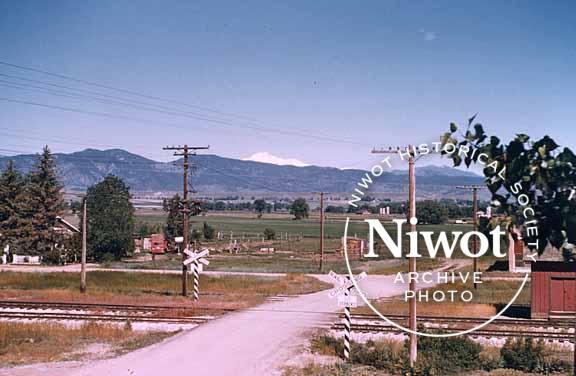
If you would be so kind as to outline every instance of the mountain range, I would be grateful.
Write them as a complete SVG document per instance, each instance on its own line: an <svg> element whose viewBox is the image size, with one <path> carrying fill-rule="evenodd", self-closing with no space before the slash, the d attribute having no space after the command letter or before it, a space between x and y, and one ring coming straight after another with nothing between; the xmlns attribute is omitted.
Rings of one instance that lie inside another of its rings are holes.
<svg viewBox="0 0 576 376"><path fill-rule="evenodd" d="M221 157L216 155L198 155L190 158L194 165L194 172L191 178L193 187L201 194L251 192L271 193L276 192L352 192L357 182L367 173L359 169L341 169L329 167L280 165ZM110 173L122 178L131 188L132 192L177 192L181 190L182 182L182 159L171 162L159 162L119 149L100 150L88 149L82 151L66 154L54 153L59 175L67 190L84 190L89 186L98 182ZM419 196L434 198L461 196L462 192L455 189L456 185L482 183L482 177L471 172L448 167L430 166L416 167L416 173ZM385 173L377 179L373 191L387 193L392 197L397 195L405 196L407 189L407 170L394 170ZM21 172L26 173L34 164L37 156L31 154L10 156L0 156L0 167L4 167L8 160L12 159Z"/></svg>

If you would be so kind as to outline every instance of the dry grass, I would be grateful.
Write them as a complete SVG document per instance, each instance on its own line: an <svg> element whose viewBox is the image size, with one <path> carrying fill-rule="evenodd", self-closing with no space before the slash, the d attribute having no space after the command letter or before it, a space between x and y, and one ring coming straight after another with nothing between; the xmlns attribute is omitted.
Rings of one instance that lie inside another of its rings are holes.
<svg viewBox="0 0 576 376"><path fill-rule="evenodd" d="M370 269L370 274L395 274L399 272L404 273L408 271L408 259L404 259L393 264L385 266L379 267L375 267ZM444 259L418 258L418 270L423 271L435 269L439 268L448 260Z"/></svg>
<svg viewBox="0 0 576 376"><path fill-rule="evenodd" d="M460 292L464 290L471 290L475 296L471 302L466 302L458 301L449 303L447 302L418 302L418 313L422 315L433 316L460 317L490 317L496 313L495 304L507 304L520 286L521 282L517 281L486 281L478 285L478 288L474 291L472 283L467 283L443 284L430 289L430 295L433 290L456 290ZM392 300L372 302L373 304L381 313L396 314L408 314L408 304L404 302L403 297L399 297ZM528 282L515 303L518 304L529 304L530 300L530 286ZM365 306L357 308L356 313L372 313L371 309Z"/></svg>
<svg viewBox="0 0 576 376"><path fill-rule="evenodd" d="M332 287L313 278L302 275L290 274L281 278L274 278L243 276L227 276L217 277L201 276L200 285L202 296L200 303L193 305L190 299L179 296L181 288L181 279L179 275L167 274L108 272L88 272L88 294L80 294L78 290L79 276L75 273L51 273L47 274L8 272L0 272L0 299L9 299L60 302L75 302L94 303L167 305L188 308L223 308L228 309L245 308L262 302L269 296L285 294L303 294L322 290Z"/></svg>
<svg viewBox="0 0 576 376"><path fill-rule="evenodd" d="M8 323L0 322L0 365L13 365L75 359L82 356L80 350L87 345L96 343L111 345L115 352L122 352L142 347L160 341L174 333L165 333L157 332L153 333L133 332L128 326L122 327L92 323L87 323L77 328L68 328L60 324L38 323ZM107 354L90 354L100 356Z"/></svg>

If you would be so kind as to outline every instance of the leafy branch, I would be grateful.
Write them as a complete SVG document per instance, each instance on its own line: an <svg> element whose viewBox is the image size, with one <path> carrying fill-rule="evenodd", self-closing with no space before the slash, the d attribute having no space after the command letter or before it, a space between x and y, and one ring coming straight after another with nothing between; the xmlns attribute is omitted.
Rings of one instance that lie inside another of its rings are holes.
<svg viewBox="0 0 576 376"><path fill-rule="evenodd" d="M514 226L522 230L524 240L531 249L537 249L539 254L543 253L548 244L558 249L562 249L566 258L574 258L573 249L576 242L576 197L572 197L576 184L576 155L568 148L562 148L551 138L547 135L533 142L527 134L519 134L506 145L498 137L487 135L482 124L475 122L476 115L469 119L467 126L463 132L459 132L457 124L451 122L449 131L442 136L443 154L452 159L454 166L478 164L484 164L483 172L486 184L492 195L492 205L500 209L506 218L494 219L492 225L503 222L508 227ZM449 152L453 144L457 152Z"/></svg>

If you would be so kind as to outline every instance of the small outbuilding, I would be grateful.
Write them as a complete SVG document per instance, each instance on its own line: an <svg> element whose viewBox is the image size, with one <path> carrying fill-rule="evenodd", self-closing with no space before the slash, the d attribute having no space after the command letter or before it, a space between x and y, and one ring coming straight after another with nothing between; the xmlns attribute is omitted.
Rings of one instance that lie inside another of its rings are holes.
<svg viewBox="0 0 576 376"><path fill-rule="evenodd" d="M539 319L574 318L576 311L576 262L539 261L531 264L531 314L532 318Z"/></svg>

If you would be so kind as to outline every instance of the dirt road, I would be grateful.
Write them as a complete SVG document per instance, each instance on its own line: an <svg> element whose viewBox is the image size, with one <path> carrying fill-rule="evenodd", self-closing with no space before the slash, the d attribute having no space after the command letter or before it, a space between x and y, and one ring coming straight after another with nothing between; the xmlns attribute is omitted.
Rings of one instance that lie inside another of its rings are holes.
<svg viewBox="0 0 576 376"><path fill-rule="evenodd" d="M334 313L339 311L336 301L329 298L325 291L277 302L264 304L253 309L230 314L163 342L119 357L71 367L57 364L42 368L13 369L10 375L21 376L41 375L76 376L149 376L191 374L198 376L234 376L279 375L282 367L298 350L305 342L306 332L311 329L330 324L334 319ZM393 284L393 276L370 276L359 284L370 297L389 297L401 294L405 287ZM325 281L330 281L329 277L325 275L317 277Z"/></svg>

